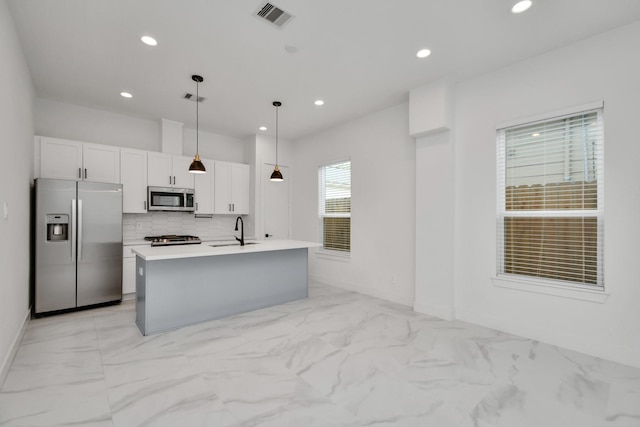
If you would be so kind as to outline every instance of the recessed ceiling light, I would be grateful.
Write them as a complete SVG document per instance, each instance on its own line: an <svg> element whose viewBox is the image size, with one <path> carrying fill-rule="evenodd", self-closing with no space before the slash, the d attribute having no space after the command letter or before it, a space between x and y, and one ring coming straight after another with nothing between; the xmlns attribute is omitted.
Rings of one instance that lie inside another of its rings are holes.
<svg viewBox="0 0 640 427"><path fill-rule="evenodd" d="M125 92L121 92L120 95L125 98L131 98L133 97L131 93Z"/></svg>
<svg viewBox="0 0 640 427"><path fill-rule="evenodd" d="M430 56L431 52L429 49L422 49L417 52L416 55L419 58L425 58L429 56Z"/></svg>
<svg viewBox="0 0 640 427"><path fill-rule="evenodd" d="M512 13L516 14L521 13L529 9L532 5L532 1L530 0L521 0L523 1L518 1L511 9Z"/></svg>
<svg viewBox="0 0 640 427"><path fill-rule="evenodd" d="M267 129L267 127L263 126L259 127L259 130L262 131L266 131Z"/></svg>
<svg viewBox="0 0 640 427"><path fill-rule="evenodd" d="M533 137L537 137L540 136L540 133L533 133L532 135Z"/></svg>
<svg viewBox="0 0 640 427"><path fill-rule="evenodd" d="M158 42L153 37L147 36L142 36L141 39L142 42L147 45L152 46L157 46Z"/></svg>
<svg viewBox="0 0 640 427"><path fill-rule="evenodd" d="M324 105L324 101L319 99L319 100L314 101L314 103L316 106L320 106Z"/></svg>

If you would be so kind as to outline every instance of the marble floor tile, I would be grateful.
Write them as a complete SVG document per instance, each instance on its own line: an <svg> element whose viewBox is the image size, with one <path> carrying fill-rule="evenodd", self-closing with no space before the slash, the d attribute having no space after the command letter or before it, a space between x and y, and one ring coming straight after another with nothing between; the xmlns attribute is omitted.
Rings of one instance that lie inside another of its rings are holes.
<svg viewBox="0 0 640 427"><path fill-rule="evenodd" d="M13 390L4 388L0 394L0 426L72 426L72 425L113 427L112 418L112 413L108 398L106 387L103 378L94 380L81 380L72 383L41 386L25 387ZM9 376L15 374L11 371Z"/></svg>
<svg viewBox="0 0 640 427"><path fill-rule="evenodd" d="M409 307L313 282L306 299L145 337L136 328L134 302L31 320L0 393L0 426L98 426L119 427L142 426L286 427L312 426L327 427L391 426L398 427L640 427L640 369L626 366L460 321L446 321L417 313Z"/></svg>

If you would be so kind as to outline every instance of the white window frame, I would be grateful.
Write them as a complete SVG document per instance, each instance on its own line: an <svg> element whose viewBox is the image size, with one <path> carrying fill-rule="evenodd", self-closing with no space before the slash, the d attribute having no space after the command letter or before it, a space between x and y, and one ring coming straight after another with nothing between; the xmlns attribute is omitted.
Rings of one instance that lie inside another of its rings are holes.
<svg viewBox="0 0 640 427"><path fill-rule="evenodd" d="M604 106L604 102L598 102L527 119L501 124L496 127L497 143L497 227L496 276L492 280L496 286L598 302L605 302L607 295L604 284L604 132L602 120ZM542 210L530 211L506 210L506 142L504 136L504 129L577 115L591 111L597 111L599 124L601 131L601 139L597 145L597 157L598 161L597 176L597 209L589 210ZM596 217L598 222L598 239L597 243L598 265L598 281L596 285L522 275L505 273L504 264L504 221L506 217Z"/></svg>
<svg viewBox="0 0 640 427"><path fill-rule="evenodd" d="M331 218L344 217L352 218L351 212L343 214L328 214L324 212L325 194L324 185L325 187L324 176L324 169L329 166L335 165L348 162L352 165L351 158L343 158L341 159L325 163L318 167L318 233L319 241L323 246L317 249L316 254L322 258L333 259L341 261L349 261L351 254L351 238L352 236L350 223L350 245L350 251L344 251L324 248L324 218L327 217ZM352 169L350 169L350 183L351 183L352 175Z"/></svg>

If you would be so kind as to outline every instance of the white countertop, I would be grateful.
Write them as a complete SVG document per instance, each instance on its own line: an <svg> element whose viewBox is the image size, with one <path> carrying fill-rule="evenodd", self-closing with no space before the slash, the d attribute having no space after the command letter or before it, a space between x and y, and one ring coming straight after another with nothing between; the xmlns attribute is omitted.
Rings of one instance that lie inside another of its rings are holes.
<svg viewBox="0 0 640 427"><path fill-rule="evenodd" d="M213 247L209 245L216 243L204 243L196 245L179 245L150 247L141 247L132 250L146 261L195 257L238 254L306 248L316 247L320 247L321 243L290 240L261 240L241 247L238 243L226 246Z"/></svg>

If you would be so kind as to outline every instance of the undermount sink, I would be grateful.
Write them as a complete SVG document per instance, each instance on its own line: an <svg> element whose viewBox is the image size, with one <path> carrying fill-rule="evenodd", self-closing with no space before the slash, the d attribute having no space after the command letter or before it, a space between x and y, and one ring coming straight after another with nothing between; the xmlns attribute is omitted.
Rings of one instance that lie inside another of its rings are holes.
<svg viewBox="0 0 640 427"><path fill-rule="evenodd" d="M221 247L236 246L240 246L240 244L238 243L225 243L223 244L213 244L208 246L213 247ZM245 246L250 245L258 244L258 242L245 242Z"/></svg>

